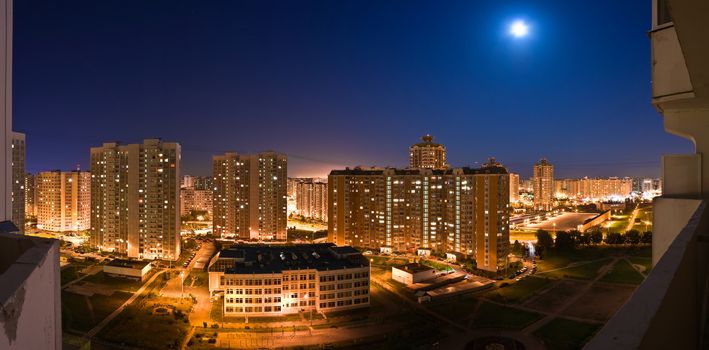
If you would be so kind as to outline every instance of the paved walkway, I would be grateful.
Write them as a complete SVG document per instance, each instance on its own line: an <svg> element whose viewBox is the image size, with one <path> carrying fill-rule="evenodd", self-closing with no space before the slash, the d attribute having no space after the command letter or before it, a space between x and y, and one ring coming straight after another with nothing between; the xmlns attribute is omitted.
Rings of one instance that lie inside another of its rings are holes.
<svg viewBox="0 0 709 350"><path fill-rule="evenodd" d="M636 206L636 207L633 211L628 223L628 225L625 230L624 232L627 232L631 230L635 224L635 220L638 214L640 209L639 206Z"/></svg>
<svg viewBox="0 0 709 350"><path fill-rule="evenodd" d="M112 320L117 316L143 293L144 290L159 276L169 270L162 270L153 275L149 280L145 283L125 302L119 307L115 310L97 325L86 333L86 337L92 338L99 332Z"/></svg>

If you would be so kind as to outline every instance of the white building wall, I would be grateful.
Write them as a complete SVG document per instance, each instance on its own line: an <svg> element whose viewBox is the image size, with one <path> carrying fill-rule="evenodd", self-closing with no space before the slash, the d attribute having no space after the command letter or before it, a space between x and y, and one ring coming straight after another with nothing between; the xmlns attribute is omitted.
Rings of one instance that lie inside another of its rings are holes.
<svg viewBox="0 0 709 350"><path fill-rule="evenodd" d="M30 273L19 287L10 292L13 293L0 308L1 315L0 320L0 349L13 350L40 349L44 350L61 349L61 313L59 255L59 241L53 240L47 254L41 257L35 256L44 252L39 248L33 248L27 251L1 277L6 278L16 278L20 280ZM8 292L1 287L2 293ZM8 314L17 315L16 317L8 316ZM36 264L38 258L40 263Z"/></svg>
<svg viewBox="0 0 709 350"><path fill-rule="evenodd" d="M0 167L2 174L0 177L0 220L9 220L11 217L12 170L11 161L12 153L11 149L12 131L12 30L13 23L12 18L12 12L13 4L12 0L0 0Z"/></svg>

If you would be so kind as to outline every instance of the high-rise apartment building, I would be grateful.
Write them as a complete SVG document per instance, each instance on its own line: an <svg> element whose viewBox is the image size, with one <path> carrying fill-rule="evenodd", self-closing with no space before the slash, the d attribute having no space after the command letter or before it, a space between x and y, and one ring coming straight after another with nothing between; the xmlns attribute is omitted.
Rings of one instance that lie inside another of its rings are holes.
<svg viewBox="0 0 709 350"><path fill-rule="evenodd" d="M433 142L433 137L430 135L426 135L422 137L422 142L415 144L410 147L409 158L409 167L415 169L447 169L448 165L446 159L446 149L443 145Z"/></svg>
<svg viewBox="0 0 709 350"><path fill-rule="evenodd" d="M613 177L607 178L591 178L585 177L580 179L561 179L555 180L555 197L577 199L584 199L592 201L598 201L615 200L629 198L633 188L633 179Z"/></svg>
<svg viewBox="0 0 709 350"><path fill-rule="evenodd" d="M90 226L91 206L91 173L84 171L76 171L64 172L58 170L54 171L40 172L37 176L37 194L38 198L37 215L37 228L50 231L63 232L88 230Z"/></svg>
<svg viewBox="0 0 709 350"><path fill-rule="evenodd" d="M163 142L158 139L147 139L141 144L120 145L116 143L105 143L100 147L91 148L91 243L103 250L108 250L134 258L176 260L180 253L180 178L181 148L178 143Z"/></svg>
<svg viewBox="0 0 709 350"><path fill-rule="evenodd" d="M493 159L480 168L456 168L443 170L425 169L402 169L384 168L333 170L328 178L328 240L339 245L349 245L375 249L388 246L395 251L413 252L420 248L427 249L437 252L457 252L476 259L479 269L495 271L504 267L509 245L509 176L506 169Z"/></svg>
<svg viewBox="0 0 709 350"><path fill-rule="evenodd" d="M211 177L198 177L187 175L182 177L182 183L180 191L180 211L181 215L186 215L193 211L205 211L211 216L213 212L213 207L212 200L213 196L212 179Z"/></svg>
<svg viewBox="0 0 709 350"><path fill-rule="evenodd" d="M554 189L555 191L554 182L554 166L545 159L541 159L538 163L534 165L533 172L533 176L532 180L533 184L534 200L533 199L534 208L538 210L549 210L553 207Z"/></svg>
<svg viewBox="0 0 709 350"><path fill-rule="evenodd" d="M519 174L514 173L510 173L509 175L510 181L509 179L510 187L510 202L518 202L520 198L519 196L520 186L520 178Z"/></svg>
<svg viewBox="0 0 709 350"><path fill-rule="evenodd" d="M25 217L35 217L37 214L36 177L36 175L30 173L26 173L24 178L25 196Z"/></svg>
<svg viewBox="0 0 709 350"><path fill-rule="evenodd" d="M199 190L212 190L212 184L213 178L208 176L197 176L186 175L182 177L181 188L191 188Z"/></svg>
<svg viewBox="0 0 709 350"><path fill-rule="evenodd" d="M227 236L234 236L245 239L270 239L285 240L287 225L287 159L285 155L273 152L266 152L250 155L241 155L234 152L229 152L225 154L213 157L213 228L216 235Z"/></svg>
<svg viewBox="0 0 709 350"><path fill-rule="evenodd" d="M12 132L12 137L12 214L11 219L21 232L24 233L25 229L25 170L26 142L25 134L16 132Z"/></svg>
<svg viewBox="0 0 709 350"><path fill-rule="evenodd" d="M187 215L193 211L205 211L211 216L213 213L213 190L209 189L203 189L199 190L194 188L183 188L180 189L180 211L181 215Z"/></svg>
<svg viewBox="0 0 709 350"><path fill-rule="evenodd" d="M302 178L297 181L295 186L296 209L298 214L308 218L325 221L327 220L327 180L325 179Z"/></svg>

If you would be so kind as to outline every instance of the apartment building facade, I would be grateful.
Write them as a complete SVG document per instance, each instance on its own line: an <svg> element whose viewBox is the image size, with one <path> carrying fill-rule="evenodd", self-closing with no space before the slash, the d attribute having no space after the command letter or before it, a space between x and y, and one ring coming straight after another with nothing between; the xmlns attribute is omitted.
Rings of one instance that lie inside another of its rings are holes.
<svg viewBox="0 0 709 350"><path fill-rule="evenodd" d="M346 245L376 249L386 248L394 251L413 252L421 248L440 253L460 253L465 256L475 258L480 269L496 271L504 267L509 248L509 175L503 166L492 159L479 169L467 168L456 168L444 170L383 168L334 170L329 175L328 212L328 240L339 245Z"/></svg>
<svg viewBox="0 0 709 350"><path fill-rule="evenodd" d="M534 196L533 200L534 208L538 210L551 210L553 205L554 193L555 188L554 185L554 166L546 159L542 159L534 165L532 183Z"/></svg>
<svg viewBox="0 0 709 350"><path fill-rule="evenodd" d="M433 142L433 136L429 135L424 135L420 142L411 146L409 152L409 167L413 169L447 169L448 167L446 156L446 149L443 145Z"/></svg>
<svg viewBox="0 0 709 350"><path fill-rule="evenodd" d="M176 260L180 253L180 180L181 146L177 143L162 142L158 139L146 139L143 143L123 145L116 143L105 143L100 147L91 148L91 244L99 248L136 258L153 259Z"/></svg>
<svg viewBox="0 0 709 350"><path fill-rule="evenodd" d="M296 211L298 215L302 215L306 218L311 218L316 220L327 221L327 180L325 179L302 178L296 180L295 187Z"/></svg>
<svg viewBox="0 0 709 350"><path fill-rule="evenodd" d="M86 171L61 171L57 170L37 173L37 228L44 230L59 232L74 232L88 230L90 226L91 206L91 174Z"/></svg>
<svg viewBox="0 0 709 350"><path fill-rule="evenodd" d="M287 225L287 159L285 155L274 152L265 152L249 155L242 155L231 151L225 154L213 157L213 227L215 235L226 236L232 236L244 239L275 240L285 240Z"/></svg>

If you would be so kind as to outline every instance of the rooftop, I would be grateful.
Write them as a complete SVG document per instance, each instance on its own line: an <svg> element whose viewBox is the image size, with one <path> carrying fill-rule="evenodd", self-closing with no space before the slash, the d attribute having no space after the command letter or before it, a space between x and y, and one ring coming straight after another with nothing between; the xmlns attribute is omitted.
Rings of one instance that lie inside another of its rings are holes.
<svg viewBox="0 0 709 350"><path fill-rule="evenodd" d="M226 264L225 273L230 274L256 274L279 273L283 271L315 269L322 271L347 268L368 267L370 262L365 258L354 248L346 246L338 247L331 243L321 244L274 245L258 244L238 244L222 250L213 264ZM212 265L209 270L212 271Z"/></svg>
<svg viewBox="0 0 709 350"><path fill-rule="evenodd" d="M107 264L108 266L121 267L131 268L138 269L143 269L145 266L150 264L150 262L148 261L131 260L121 259L114 259Z"/></svg>
<svg viewBox="0 0 709 350"><path fill-rule="evenodd" d="M396 268L403 271L410 273L415 273L433 270L431 267L417 263L409 263L404 265L395 267Z"/></svg>
<svg viewBox="0 0 709 350"><path fill-rule="evenodd" d="M388 168L363 168L359 167L353 168L347 168L343 170L332 170L329 175L360 175L358 176L368 175L372 176L379 175L383 175L386 173L390 173L393 175L409 175L413 176L436 175L448 175L459 174L466 175L489 174L508 174L507 169L498 163L486 163L482 168L463 167L444 169L410 169Z"/></svg>
<svg viewBox="0 0 709 350"><path fill-rule="evenodd" d="M0 305L4 305L7 300L13 296L20 286L24 284L26 280L36 268L43 264L53 246L58 244L57 240L44 238L34 237L10 233L0 233Z"/></svg>

